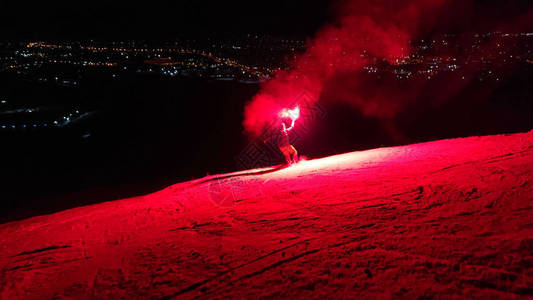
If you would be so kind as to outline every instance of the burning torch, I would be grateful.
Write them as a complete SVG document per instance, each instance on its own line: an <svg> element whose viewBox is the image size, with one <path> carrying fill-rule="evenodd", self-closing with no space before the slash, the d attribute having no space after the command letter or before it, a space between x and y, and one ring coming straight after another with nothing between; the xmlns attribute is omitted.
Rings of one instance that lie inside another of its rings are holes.
<svg viewBox="0 0 533 300"><path fill-rule="evenodd" d="M282 118L290 118L292 121L291 125L289 128L285 128L285 124L283 122L283 126L285 131L289 131L293 129L295 122L299 117L300 115L300 111L299 106L297 106L293 109L284 109L280 112L279 116Z"/></svg>

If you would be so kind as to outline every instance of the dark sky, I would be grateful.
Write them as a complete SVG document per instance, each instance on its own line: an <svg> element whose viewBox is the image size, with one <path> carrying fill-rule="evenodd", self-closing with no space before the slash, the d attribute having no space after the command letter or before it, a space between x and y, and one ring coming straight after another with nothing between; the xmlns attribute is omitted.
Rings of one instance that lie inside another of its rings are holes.
<svg viewBox="0 0 533 300"><path fill-rule="evenodd" d="M145 0L141 2L118 0L82 0L60 1L56 0L40 1L0 0L0 38L18 39L89 38L111 38L118 37L145 38L172 37L178 35L215 35L226 33L266 33L291 35L310 35L327 19L328 0L317 1L293 0L243 1L179 0L175 1Z"/></svg>
<svg viewBox="0 0 533 300"><path fill-rule="evenodd" d="M0 0L0 40L4 39L83 39L92 38L127 39L131 38L156 39L166 39L181 36L215 36L227 33L239 34L250 33L264 33L287 36L310 36L332 16L330 7L331 2L353 1L370 2L392 2L397 0L234 0L177 0L173 1L153 0L134 1L114 0ZM457 18L443 18L444 28L461 30L469 26L476 30L499 21L508 22L509 18L531 9L533 0L449 0L449 12Z"/></svg>

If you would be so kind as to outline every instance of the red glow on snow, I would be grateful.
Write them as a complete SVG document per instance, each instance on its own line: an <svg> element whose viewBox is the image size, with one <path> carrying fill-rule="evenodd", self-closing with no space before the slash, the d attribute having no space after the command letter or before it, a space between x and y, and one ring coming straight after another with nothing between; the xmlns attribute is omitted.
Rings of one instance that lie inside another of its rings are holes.
<svg viewBox="0 0 533 300"><path fill-rule="evenodd" d="M271 176L275 177L278 176L282 177L287 176L295 176L303 172L313 172L313 170L325 170L329 171L340 170L344 168L348 165L362 168L372 166L378 164L387 164L400 159L397 151L393 151L392 148L378 148L380 149L375 149L350 153L309 160L304 157L300 159L298 163L291 166L291 167L278 171L278 173Z"/></svg>
<svg viewBox="0 0 533 300"><path fill-rule="evenodd" d="M86 206L0 225L0 294L2 299L84 298L109 299L132 298L211 298L244 299L251 295L272 298L322 299L339 298L379 299L400 298L515 299L529 294L530 281L528 260L531 256L531 196L533 192L533 132L518 134L464 138L355 152L302 162L287 168L268 168L216 175L174 185L153 194Z"/></svg>

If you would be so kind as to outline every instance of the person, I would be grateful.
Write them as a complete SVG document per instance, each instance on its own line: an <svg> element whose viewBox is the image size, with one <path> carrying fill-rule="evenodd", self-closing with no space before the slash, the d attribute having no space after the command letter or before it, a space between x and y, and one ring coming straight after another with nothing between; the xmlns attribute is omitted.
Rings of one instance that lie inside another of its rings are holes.
<svg viewBox="0 0 533 300"><path fill-rule="evenodd" d="M298 153L294 146L290 144L289 133L294 127L294 120L289 128L286 127L285 122L281 121L281 130L277 136L277 146L284 156L287 164L290 165L294 164L298 162ZM265 140L264 141L265 143L273 137L276 137L272 136Z"/></svg>

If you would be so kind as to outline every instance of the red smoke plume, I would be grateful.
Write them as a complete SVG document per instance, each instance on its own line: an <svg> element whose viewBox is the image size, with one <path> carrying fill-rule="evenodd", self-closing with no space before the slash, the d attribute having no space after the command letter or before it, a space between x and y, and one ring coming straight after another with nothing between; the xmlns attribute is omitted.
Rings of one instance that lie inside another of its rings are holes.
<svg viewBox="0 0 533 300"><path fill-rule="evenodd" d="M418 94L422 92L426 83L416 82L387 82L387 86L381 86L358 75L363 67L373 64L394 64L413 52L411 41L431 35L437 30L475 30L469 20L476 12L475 2L460 0L425 0L399 1L381 0L375 1L346 0L334 2L335 20L321 29L312 40L307 42L307 50L295 59L290 70L277 72L273 79L263 84L260 91L245 107L245 118L243 123L246 133L251 136L258 136L273 119L280 110L293 104L302 93L307 93L307 100L313 102L321 98L349 103L366 115L381 118L392 118L405 106L416 99ZM452 94L463 87L466 81L455 82L446 88L446 95ZM443 96L436 95L437 101L443 101ZM320 97L326 93L330 97Z"/></svg>

